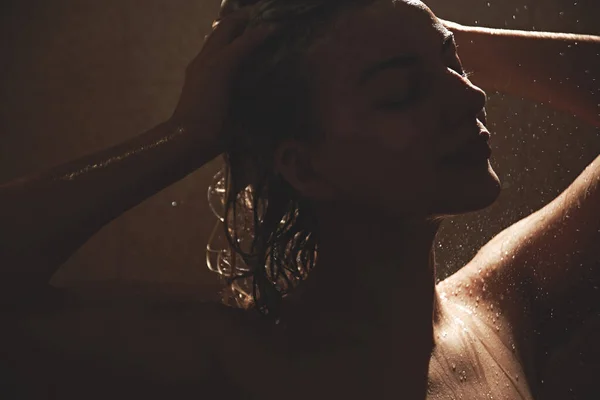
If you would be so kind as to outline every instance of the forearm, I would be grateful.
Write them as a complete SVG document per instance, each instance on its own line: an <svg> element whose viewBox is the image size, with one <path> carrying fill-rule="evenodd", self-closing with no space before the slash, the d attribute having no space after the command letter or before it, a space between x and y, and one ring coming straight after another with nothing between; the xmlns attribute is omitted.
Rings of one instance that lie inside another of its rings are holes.
<svg viewBox="0 0 600 400"><path fill-rule="evenodd" d="M472 81L483 88L495 90L549 104L553 108L576 115L594 126L600 127L600 36L540 32L518 31L462 26L454 31L459 53L464 67L473 72Z"/></svg>
<svg viewBox="0 0 600 400"><path fill-rule="evenodd" d="M54 273L76 250L105 225L123 213L164 188L184 177L217 155L210 149L195 144L189 132L177 129L177 125L171 122L162 124L135 138L113 147L42 172L18 179L0 186L0 297L11 296L7 293L12 290L23 292L29 287L39 287L45 285Z"/></svg>

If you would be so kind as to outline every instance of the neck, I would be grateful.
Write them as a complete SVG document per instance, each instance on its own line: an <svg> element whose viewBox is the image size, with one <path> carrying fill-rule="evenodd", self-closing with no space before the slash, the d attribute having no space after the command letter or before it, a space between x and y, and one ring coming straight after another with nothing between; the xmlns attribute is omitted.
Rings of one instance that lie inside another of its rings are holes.
<svg viewBox="0 0 600 400"><path fill-rule="evenodd" d="M285 299L282 311L282 321L294 335L309 334L316 342L325 337L333 339L336 343L348 336L369 341L376 338L391 335L397 340L408 340L412 343L423 342L423 351L433 347L433 327L440 318L441 309L435 285L435 270L434 241L440 222L428 220L394 221L390 219L375 220L371 217L362 219L355 217L350 221L345 214L333 219L331 210L325 218L321 218L318 234L319 240L319 251L315 268L298 288Z"/></svg>

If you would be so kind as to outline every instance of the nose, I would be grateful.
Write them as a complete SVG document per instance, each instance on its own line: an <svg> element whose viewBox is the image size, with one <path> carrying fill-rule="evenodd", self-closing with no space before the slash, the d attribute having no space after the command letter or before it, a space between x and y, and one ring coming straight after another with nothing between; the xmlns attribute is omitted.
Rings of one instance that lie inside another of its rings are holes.
<svg viewBox="0 0 600 400"><path fill-rule="evenodd" d="M467 119L479 119L485 126L487 123L487 117L485 107L487 98L486 94L482 89L475 85L467 78L448 68L445 77L446 86L445 95L445 101L448 106L443 108L448 110L447 120L453 126L460 125Z"/></svg>

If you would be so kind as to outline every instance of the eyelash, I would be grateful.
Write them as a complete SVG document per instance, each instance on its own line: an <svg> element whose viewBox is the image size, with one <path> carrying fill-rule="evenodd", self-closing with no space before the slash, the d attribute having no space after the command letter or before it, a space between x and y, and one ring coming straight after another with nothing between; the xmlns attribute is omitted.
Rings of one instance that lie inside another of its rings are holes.
<svg viewBox="0 0 600 400"><path fill-rule="evenodd" d="M416 99L417 95L417 90L413 90L409 93L408 97L402 100L396 101L390 101L381 103L379 106L380 109L394 109L394 110L403 108L409 105Z"/></svg>
<svg viewBox="0 0 600 400"><path fill-rule="evenodd" d="M403 108L411 103L417 96L417 90L413 90L406 99L398 101L391 101L382 103L379 108L384 109L398 109ZM464 70L461 68L457 72L466 79L468 79L475 73L472 71Z"/></svg>
<svg viewBox="0 0 600 400"><path fill-rule="evenodd" d="M475 73L472 71L462 71L461 76L462 76L467 79L468 79Z"/></svg>

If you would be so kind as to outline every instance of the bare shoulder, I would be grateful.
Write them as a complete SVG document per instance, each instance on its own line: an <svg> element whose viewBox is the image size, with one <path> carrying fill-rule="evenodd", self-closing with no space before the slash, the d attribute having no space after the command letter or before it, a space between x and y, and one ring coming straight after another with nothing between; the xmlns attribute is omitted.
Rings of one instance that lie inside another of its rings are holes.
<svg viewBox="0 0 600 400"><path fill-rule="evenodd" d="M454 274L438 284L438 290L454 303L461 305L470 311L475 319L485 326L489 337L496 341L501 348L507 349L517 363L522 366L524 373L530 382L534 379L535 374L534 355L534 327L532 319L532 306L527 292L522 289L522 278L518 273L519 268L516 261L511 254L504 251L501 242L489 243L466 265Z"/></svg>
<svg viewBox="0 0 600 400"><path fill-rule="evenodd" d="M79 359L94 360L94 364L105 365L112 370L118 369L127 374L132 374L167 383L197 382L211 370L225 333L233 324L239 313L219 303L203 301L193 287L184 285L157 285L128 282L84 285L74 288L57 290L48 297L48 301L19 314L13 321L13 331L19 339L21 347L33 344L47 354L59 355L64 359Z"/></svg>
<svg viewBox="0 0 600 400"><path fill-rule="evenodd" d="M505 320L515 332L522 332L530 322L531 305L529 303L527 294L519 289L519 277L513 275L513 267L507 267L510 261L504 262L505 258L511 258L510 254L498 257L503 250L491 248L488 243L487 248L482 249L471 261L455 273L438 284L439 291L445 293L448 298L473 310L475 314L493 324Z"/></svg>

